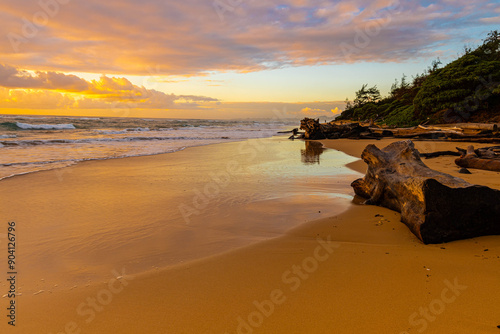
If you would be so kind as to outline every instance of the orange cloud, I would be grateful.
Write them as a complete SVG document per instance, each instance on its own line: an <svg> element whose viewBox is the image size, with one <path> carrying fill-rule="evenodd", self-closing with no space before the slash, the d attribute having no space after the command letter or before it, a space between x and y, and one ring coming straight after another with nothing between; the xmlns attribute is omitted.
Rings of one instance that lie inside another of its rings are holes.
<svg viewBox="0 0 500 334"><path fill-rule="evenodd" d="M325 116L329 116L329 112L327 110L321 109L315 109L307 107L301 110L301 113L305 115L306 116L312 117Z"/></svg>
<svg viewBox="0 0 500 334"><path fill-rule="evenodd" d="M88 109L112 107L157 108L179 108L180 103L186 107L197 107L199 102L217 102L218 100L210 97L191 95L180 95L168 94L141 86L133 85L127 78L109 77L104 75L98 80L87 81L74 75L69 75L62 73L37 71L33 73L10 66L0 64L0 86L5 88L1 89L0 108L84 108Z"/></svg>
<svg viewBox="0 0 500 334"><path fill-rule="evenodd" d="M87 90L89 86L88 82L74 75L70 75L54 72L42 72L38 71L33 74L24 70L19 70L12 66L0 64L0 86L12 88L23 88L46 89L55 89L67 91L80 91Z"/></svg>
<svg viewBox="0 0 500 334"><path fill-rule="evenodd" d="M64 109L76 107L76 103L75 99L62 93L44 90L22 89L11 89L0 87L0 108L17 109Z"/></svg>

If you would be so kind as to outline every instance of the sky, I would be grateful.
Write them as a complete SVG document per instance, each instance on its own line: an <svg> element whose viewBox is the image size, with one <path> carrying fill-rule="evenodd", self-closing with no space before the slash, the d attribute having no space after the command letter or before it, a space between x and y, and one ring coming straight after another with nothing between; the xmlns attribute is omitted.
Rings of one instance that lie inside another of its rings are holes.
<svg viewBox="0 0 500 334"><path fill-rule="evenodd" d="M364 84L377 85L383 95L387 94L392 84L404 74L409 78L424 71L438 58L445 64L460 56L464 45L474 47L480 44L489 31L498 29L500 21L500 1L474 0L409 1L403 0L365 0L343 1L307 0L185 0L181 1L161 0L0 0L0 114L20 114L180 118L274 118L277 114L291 118L314 117L334 118L344 107L346 98L353 100L356 91Z"/></svg>

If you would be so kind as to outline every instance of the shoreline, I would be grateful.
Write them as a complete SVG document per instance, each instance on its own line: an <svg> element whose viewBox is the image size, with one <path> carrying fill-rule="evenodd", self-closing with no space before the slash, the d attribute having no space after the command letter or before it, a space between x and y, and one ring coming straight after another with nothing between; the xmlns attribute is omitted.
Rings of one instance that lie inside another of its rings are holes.
<svg viewBox="0 0 500 334"><path fill-rule="evenodd" d="M232 142L241 142L249 139L236 139L234 140L228 139L223 142L203 144L196 145L185 147L168 152L157 153L143 154L132 155L116 157L99 158L93 159L88 159L73 161L73 164L66 166L47 169L42 170L30 171L18 174L15 174L3 177L0 177L0 181L14 177L19 176L25 175L33 173L44 172L48 171L61 170L65 168L69 168L79 164L88 162L105 161L115 159L120 159L135 158L155 156L174 153L183 151L190 148L206 146L222 144ZM270 137L262 137L257 139L277 137L280 135L274 135ZM59 160L55 162L60 162Z"/></svg>
<svg viewBox="0 0 500 334"><path fill-rule="evenodd" d="M280 236L226 252L132 277L125 271L120 284L113 280L112 291L109 284L113 278L99 284L67 291L25 296L20 308L24 315L19 321L18 333L36 333L59 332L67 328L92 333L109 333L119 331L126 333L243 333L250 332L273 333L376 333L387 332L400 334L415 333L425 330L430 333L457 332L475 332L496 333L499 322L496 305L500 292L497 286L500 251L500 237L492 236L459 241L441 245L422 245L399 220L399 214L384 208L349 204L346 211L298 225ZM355 153L372 141L336 141L322 144ZM452 168L441 157L431 163L447 170ZM88 305L88 298L104 301L98 310ZM49 319L47 312L49 306L57 316ZM421 308L431 312L429 319L421 314ZM491 174L486 173L484 180L492 181ZM376 145L380 148L386 145L377 140ZM480 172L469 177L483 177ZM109 302L103 296L111 296Z"/></svg>
<svg viewBox="0 0 500 334"><path fill-rule="evenodd" d="M294 226L344 210L347 201L344 196L351 191L347 184L335 184L335 177L324 177L326 166L315 165L301 167L299 149L305 144L275 137L191 148L176 153L83 162L63 169L26 174L22 177L5 179L2 184L11 197L4 200L5 209L2 213L5 219L14 220L24 228L23 253L25 268L25 292L52 291L92 284L108 273L107 266L127 264L134 273L156 270L220 253L281 235ZM281 188L271 189L253 180L256 176ZM58 277L54 273L67 271L75 274ZM334 204L331 208L322 208L325 199ZM348 169L338 166L339 173L352 174ZM297 181L285 179L288 173L296 175ZM297 174L303 169L317 175ZM327 192L324 184L332 184ZM332 151L327 154L339 155Z"/></svg>

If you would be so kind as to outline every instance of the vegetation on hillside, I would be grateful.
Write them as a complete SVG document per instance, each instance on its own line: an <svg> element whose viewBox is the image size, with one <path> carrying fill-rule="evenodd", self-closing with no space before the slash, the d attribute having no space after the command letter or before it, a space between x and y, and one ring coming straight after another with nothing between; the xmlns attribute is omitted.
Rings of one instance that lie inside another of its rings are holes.
<svg viewBox="0 0 500 334"><path fill-rule="evenodd" d="M441 62L437 60L422 74L416 76L409 82L405 75L401 80L394 83L388 96L382 98L376 86L370 87L366 84L356 93L356 97L353 102L346 100L346 108L337 119L342 120L373 120L380 124L399 126L411 126L426 122L431 123L448 123L474 121L500 121L500 33L492 30L482 44L474 50L466 48L463 56L441 68Z"/></svg>

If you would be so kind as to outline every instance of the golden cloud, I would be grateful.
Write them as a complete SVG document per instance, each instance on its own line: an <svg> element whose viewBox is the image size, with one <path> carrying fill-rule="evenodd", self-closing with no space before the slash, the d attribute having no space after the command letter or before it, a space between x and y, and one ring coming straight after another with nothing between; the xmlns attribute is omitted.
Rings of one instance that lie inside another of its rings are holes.
<svg viewBox="0 0 500 334"><path fill-rule="evenodd" d="M70 108L83 108L87 109L113 107L126 107L160 109L179 107L176 103L181 103L186 107L195 107L202 102L217 102L217 99L204 96L167 94L156 90L135 85L125 78L101 76L99 80L88 81L77 76L56 72L46 72L40 71L32 72L5 65L0 64L0 87L4 87L1 91L0 108Z"/></svg>

